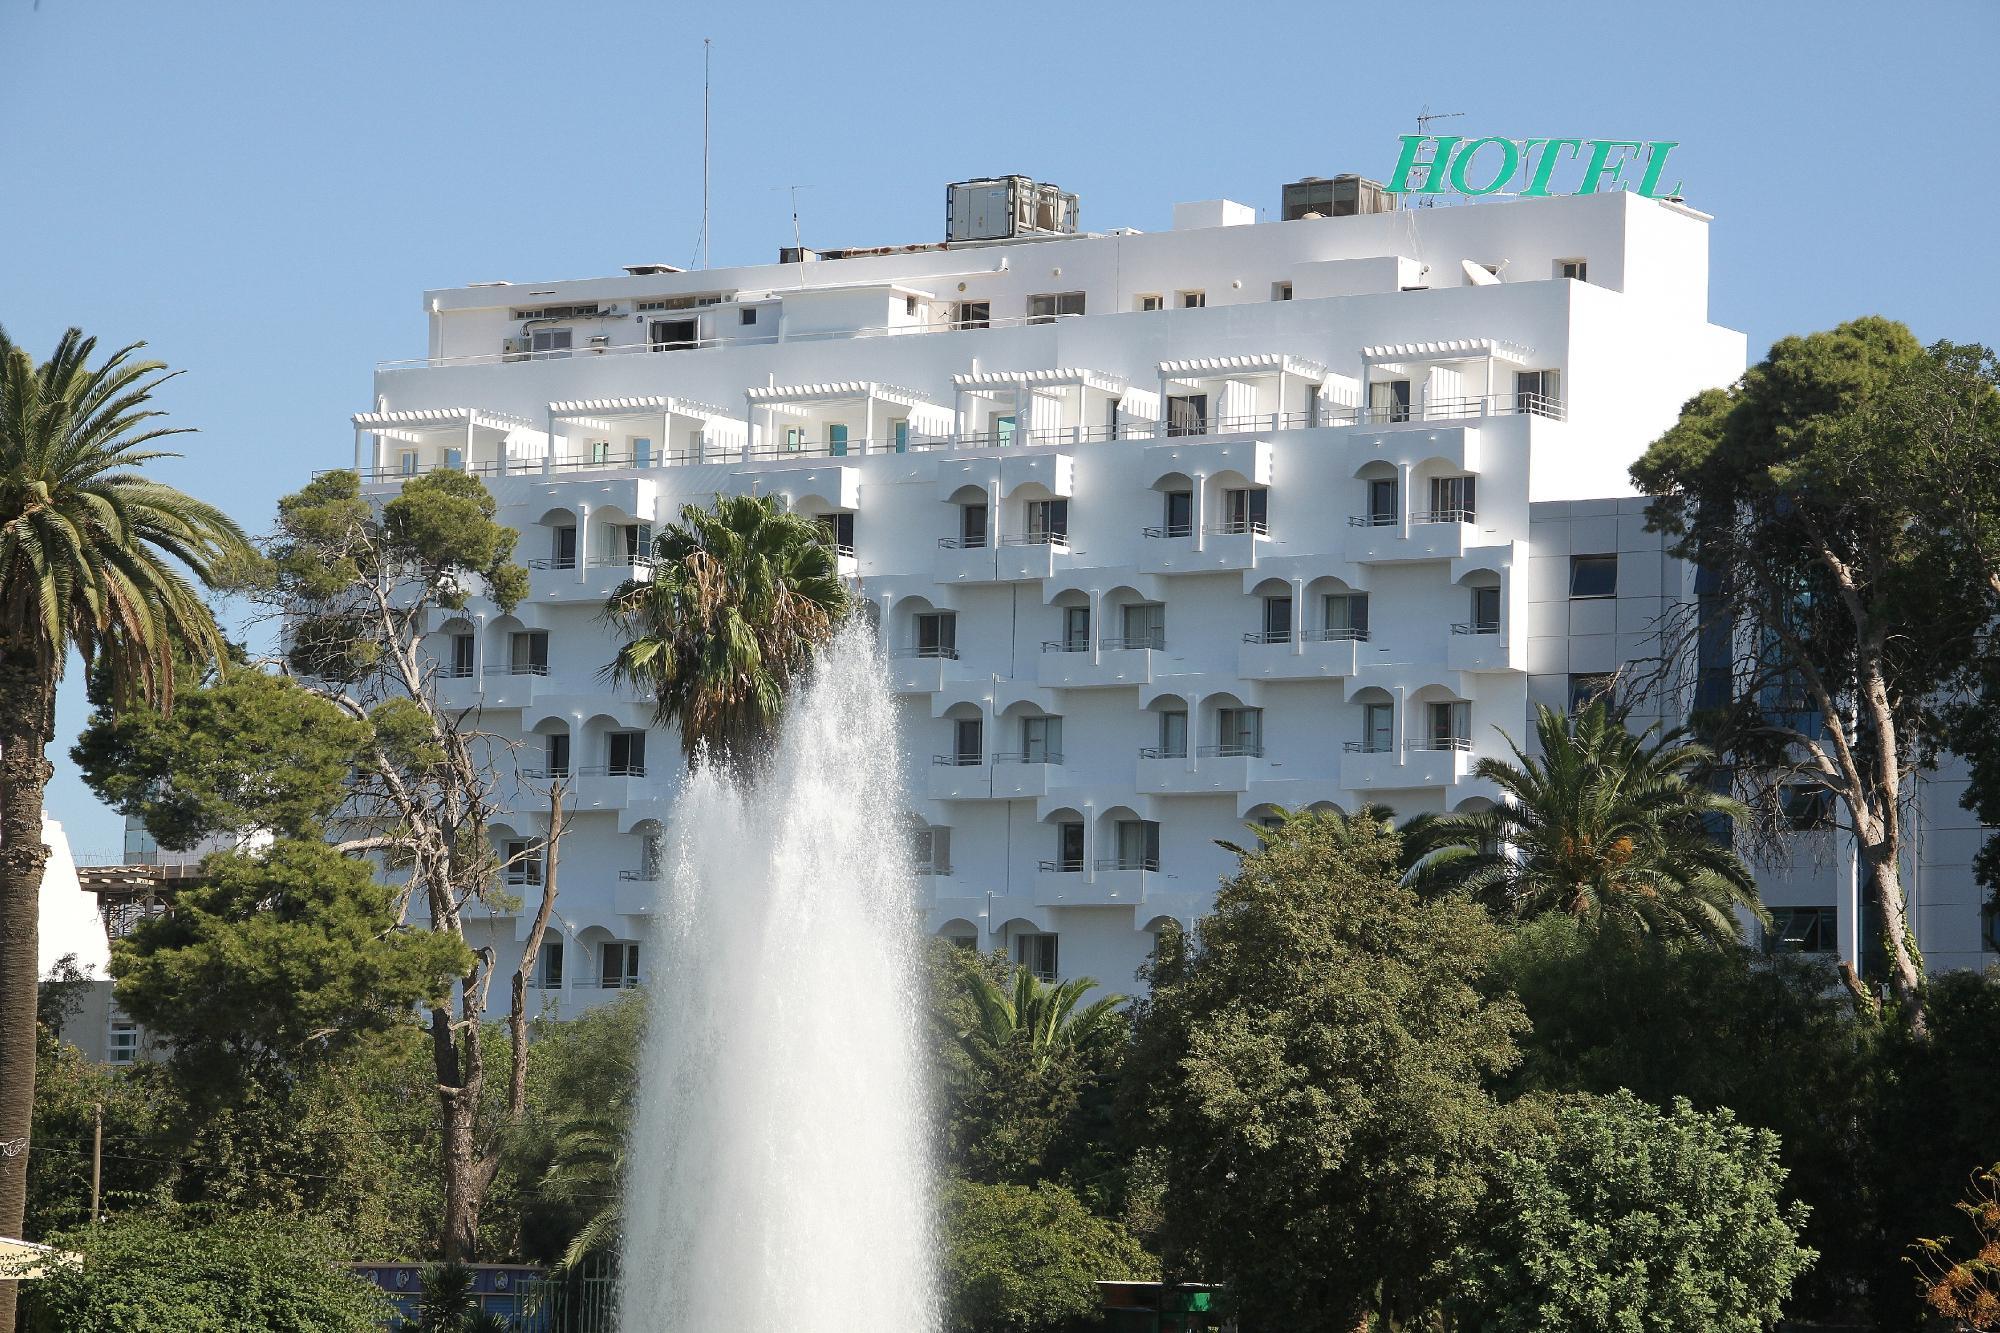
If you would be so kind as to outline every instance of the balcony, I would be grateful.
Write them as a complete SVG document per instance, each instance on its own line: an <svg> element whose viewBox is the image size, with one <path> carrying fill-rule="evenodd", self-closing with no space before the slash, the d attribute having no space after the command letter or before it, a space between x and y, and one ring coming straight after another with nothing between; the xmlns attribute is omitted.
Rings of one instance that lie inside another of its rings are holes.
<svg viewBox="0 0 2000 1333"><path fill-rule="evenodd" d="M1094 873L1085 874L1082 861L1045 861L1041 863L1035 886L1035 904L1042 907L1121 906L1137 905L1145 900L1149 877L1158 871L1157 862L1125 864L1113 858L1095 862Z"/></svg>
<svg viewBox="0 0 2000 1333"><path fill-rule="evenodd" d="M1496 623L1460 623L1452 625L1447 650L1447 666L1454 671L1482 673L1525 670L1523 654L1513 645L1514 636L1503 633L1500 624Z"/></svg>
<svg viewBox="0 0 2000 1333"><path fill-rule="evenodd" d="M986 538L947 538L938 539L938 552L934 561L933 579L940 584L991 582L998 579L997 550Z"/></svg>
<svg viewBox="0 0 2000 1333"><path fill-rule="evenodd" d="M573 769L571 807L577 810L599 810L622 809L637 795L649 795L653 788L647 783L645 764L587 765Z"/></svg>
<svg viewBox="0 0 2000 1333"><path fill-rule="evenodd" d="M1244 634L1238 653L1238 675L1247 679L1286 680L1340 679L1353 676L1362 644L1368 640L1367 630L1320 629L1288 632L1256 632Z"/></svg>
<svg viewBox="0 0 2000 1333"><path fill-rule="evenodd" d="M521 708L530 704L539 685L549 674L547 663L511 663L485 667L482 677L481 705L486 709Z"/></svg>
<svg viewBox="0 0 2000 1333"><path fill-rule="evenodd" d="M1001 582L1023 582L1038 581L1052 577L1059 568L1067 568L1070 552L1067 535L1063 533L1032 533L1002 538L995 555L995 578Z"/></svg>
<svg viewBox="0 0 2000 1333"><path fill-rule="evenodd" d="M1266 523L1245 521L1205 525L1199 538L1187 524L1144 528L1140 560L1141 572L1153 574L1179 574L1239 571L1255 568L1259 552L1271 542Z"/></svg>
<svg viewBox="0 0 2000 1333"><path fill-rule="evenodd" d="M993 769L980 755L934 755L927 783L926 795L933 800L955 800L988 799L993 795Z"/></svg>
<svg viewBox="0 0 2000 1333"><path fill-rule="evenodd" d="M990 795L996 799L1038 798L1047 795L1050 788L1062 786L1063 760L1061 753L1048 752L1022 753L996 753L992 758Z"/></svg>
<svg viewBox="0 0 2000 1333"><path fill-rule="evenodd" d="M1367 742L1347 742L1342 758L1342 786L1357 792L1445 787L1469 777L1474 763L1470 741L1458 738L1410 740L1399 747L1372 748Z"/></svg>
<svg viewBox="0 0 2000 1333"><path fill-rule="evenodd" d="M923 694L934 693L943 688L947 664L957 660L956 648L932 646L903 649L894 654L890 662L890 680L892 691L903 694Z"/></svg>
<svg viewBox="0 0 2000 1333"><path fill-rule="evenodd" d="M1264 767L1261 744L1228 744L1198 747L1192 764L1184 754L1172 754L1149 748L1140 751L1134 785L1140 794L1159 796L1186 796L1240 794L1252 783L1261 779Z"/></svg>
<svg viewBox="0 0 2000 1333"><path fill-rule="evenodd" d="M635 553L631 555L589 557L580 568L576 558L542 558L528 561L531 601L567 603L602 602L630 579L650 579L652 562L650 556Z"/></svg>
<svg viewBox="0 0 2000 1333"><path fill-rule="evenodd" d="M1051 688L1084 688L1146 685L1152 682L1156 655L1164 650L1163 635L1156 633L1129 637L1099 639L1094 657L1086 645L1074 640L1044 643L1037 671L1037 684Z"/></svg>
<svg viewBox="0 0 2000 1333"><path fill-rule="evenodd" d="M1410 517L1407 537L1398 515L1373 514L1350 517L1345 550L1346 559L1358 563L1382 563L1396 561L1459 559L1474 542L1478 532L1472 510L1448 510L1413 513Z"/></svg>

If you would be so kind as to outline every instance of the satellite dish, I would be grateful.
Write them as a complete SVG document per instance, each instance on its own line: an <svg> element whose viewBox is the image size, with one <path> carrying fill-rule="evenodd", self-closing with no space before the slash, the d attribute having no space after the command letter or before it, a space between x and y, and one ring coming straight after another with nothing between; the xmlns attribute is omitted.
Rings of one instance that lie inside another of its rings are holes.
<svg viewBox="0 0 2000 1333"><path fill-rule="evenodd" d="M1470 286L1498 285L1500 281L1499 277L1483 266L1468 259L1461 262Z"/></svg>

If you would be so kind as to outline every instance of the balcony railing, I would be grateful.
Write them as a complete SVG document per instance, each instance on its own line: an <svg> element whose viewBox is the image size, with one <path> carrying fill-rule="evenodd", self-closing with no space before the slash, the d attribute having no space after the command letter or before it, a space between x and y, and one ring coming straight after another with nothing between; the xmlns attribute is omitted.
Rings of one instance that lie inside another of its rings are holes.
<svg viewBox="0 0 2000 1333"><path fill-rule="evenodd" d="M1260 741L1239 741L1200 746L1198 750L1198 758L1219 758L1238 757L1263 758L1264 748Z"/></svg>
<svg viewBox="0 0 2000 1333"><path fill-rule="evenodd" d="M437 667L436 674L439 678L448 679L466 679L475 676L475 671L471 665L448 664Z"/></svg>
<svg viewBox="0 0 2000 1333"><path fill-rule="evenodd" d="M1145 538L1154 539L1187 538L1193 534L1192 523L1173 523L1142 528L1142 534Z"/></svg>
<svg viewBox="0 0 2000 1333"><path fill-rule="evenodd" d="M1121 856L1096 860L1095 867L1098 872L1121 871L1139 871L1156 872L1160 869L1158 856L1140 857L1127 857Z"/></svg>
<svg viewBox="0 0 2000 1333"><path fill-rule="evenodd" d="M916 645L897 650L893 656L900 658L937 659L957 660L959 656L955 646L939 645Z"/></svg>
<svg viewBox="0 0 2000 1333"><path fill-rule="evenodd" d="M1395 753L1395 747L1392 743L1369 740L1351 740L1344 743L1343 748L1346 753L1378 754Z"/></svg>
<svg viewBox="0 0 2000 1333"><path fill-rule="evenodd" d="M1066 653L1089 652L1091 642L1087 638L1067 638L1062 640L1042 641L1041 650L1045 653Z"/></svg>
<svg viewBox="0 0 2000 1333"><path fill-rule="evenodd" d="M574 570L578 563L576 556L572 556L532 558L526 563L531 570Z"/></svg>
<svg viewBox="0 0 2000 1333"><path fill-rule="evenodd" d="M1186 747L1182 745L1177 747L1141 747L1138 753L1141 759L1185 759L1187 755Z"/></svg>
<svg viewBox="0 0 2000 1333"><path fill-rule="evenodd" d="M1396 513L1371 513L1349 516L1348 523L1351 527L1374 528L1397 526L1400 521L1400 515Z"/></svg>
<svg viewBox="0 0 2000 1333"><path fill-rule="evenodd" d="M573 774L569 767L557 767L542 766L538 767L524 767L517 770L522 780L532 782L555 781L567 779Z"/></svg>
<svg viewBox="0 0 2000 1333"><path fill-rule="evenodd" d="M1366 628L1333 627L1301 631L1300 638L1307 642L1342 642L1349 641L1364 642L1369 639L1369 632Z"/></svg>
<svg viewBox="0 0 2000 1333"><path fill-rule="evenodd" d="M1498 621L1486 622L1453 623L1450 631L1455 635L1496 635L1500 633L1500 625Z"/></svg>
<svg viewBox="0 0 2000 1333"><path fill-rule="evenodd" d="M1466 737L1448 736L1444 737L1427 737L1404 741L1404 749L1411 751L1449 751L1469 753L1472 749L1472 742Z"/></svg>
<svg viewBox="0 0 2000 1333"><path fill-rule="evenodd" d="M1242 633L1242 642L1252 644L1283 644L1293 642L1297 636L1293 630L1267 630Z"/></svg>
<svg viewBox="0 0 2000 1333"><path fill-rule="evenodd" d="M921 859L913 863L913 873L922 876L949 876L953 874L953 870L948 861L939 861L928 859Z"/></svg>
<svg viewBox="0 0 2000 1333"><path fill-rule="evenodd" d="M1043 873L1081 873L1085 865L1081 858L1059 858L1052 860L1043 860L1038 863L1039 870Z"/></svg>
<svg viewBox="0 0 2000 1333"><path fill-rule="evenodd" d="M549 672L548 664L531 662L523 663L510 662L503 664L484 667L484 674L490 676L530 675L535 676L547 676Z"/></svg>
<svg viewBox="0 0 2000 1333"><path fill-rule="evenodd" d="M618 880L626 882L657 882L663 879L663 874L659 868L642 868L640 869L621 869L618 873Z"/></svg>
<svg viewBox="0 0 2000 1333"><path fill-rule="evenodd" d="M575 771L579 777L641 778L646 776L646 764L628 762L620 764L591 765L577 768Z"/></svg>
<svg viewBox="0 0 2000 1333"><path fill-rule="evenodd" d="M955 767L974 767L982 765L985 761L982 755L974 753L970 754L955 754L933 755L932 761L934 766Z"/></svg>
<svg viewBox="0 0 2000 1333"><path fill-rule="evenodd" d="M1262 520L1234 519L1206 526L1204 531L1211 535L1247 535L1268 536L1268 524Z"/></svg>
<svg viewBox="0 0 2000 1333"><path fill-rule="evenodd" d="M988 548L990 542L983 536L976 537L945 537L937 539L940 549L953 550L982 550Z"/></svg>
<svg viewBox="0 0 2000 1333"><path fill-rule="evenodd" d="M592 556L587 561L587 566L591 568L651 568L654 563L653 557L645 553L633 552L606 556Z"/></svg>
<svg viewBox="0 0 2000 1333"><path fill-rule="evenodd" d="M1122 636L1101 638L1099 642L1100 651L1164 650L1164 630Z"/></svg>
<svg viewBox="0 0 2000 1333"><path fill-rule="evenodd" d="M994 763L1046 764L1059 766L1064 762L1061 752L1045 751L1024 751L1022 752L1004 752L996 753L991 757Z"/></svg>
<svg viewBox="0 0 2000 1333"><path fill-rule="evenodd" d="M1014 547L1050 546L1068 550L1068 536L1066 532L1032 532L1019 535L1006 536L1001 539L1001 546Z"/></svg>
<svg viewBox="0 0 2000 1333"><path fill-rule="evenodd" d="M1435 524L1472 523L1476 521L1475 511L1468 508L1444 508L1414 512L1411 516L1411 523L1416 524Z"/></svg>

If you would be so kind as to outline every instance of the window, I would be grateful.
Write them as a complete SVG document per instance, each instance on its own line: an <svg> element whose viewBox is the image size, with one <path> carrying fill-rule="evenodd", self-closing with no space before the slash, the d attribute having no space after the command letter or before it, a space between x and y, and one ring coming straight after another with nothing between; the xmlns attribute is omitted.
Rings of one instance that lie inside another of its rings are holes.
<svg viewBox="0 0 2000 1333"><path fill-rule="evenodd" d="M1610 673L1571 674L1568 678L1568 711L1573 716L1585 710L1593 704L1601 701L1609 705L1615 680Z"/></svg>
<svg viewBox="0 0 2000 1333"><path fill-rule="evenodd" d="M1057 978L1057 936L1053 934L1023 934L1015 937L1015 963L1046 984L1053 984Z"/></svg>
<svg viewBox="0 0 2000 1333"><path fill-rule="evenodd" d="M1474 522L1476 510L1476 476L1435 477L1430 480L1431 522Z"/></svg>
<svg viewBox="0 0 2000 1333"><path fill-rule="evenodd" d="M1272 283L1272 301L1289 301L1293 299L1293 284L1288 281L1281 281Z"/></svg>
<svg viewBox="0 0 2000 1333"><path fill-rule="evenodd" d="M640 944L632 941L605 941L601 947L600 986L604 989L629 989L640 985Z"/></svg>
<svg viewBox="0 0 2000 1333"><path fill-rule="evenodd" d="M954 750L951 758L956 766L977 766L983 763L983 721L977 717L955 719L953 723Z"/></svg>
<svg viewBox="0 0 2000 1333"><path fill-rule="evenodd" d="M1766 950L1772 952L1831 953L1838 950L1838 915L1835 906L1773 906L1769 908L1773 920L1765 936Z"/></svg>
<svg viewBox="0 0 2000 1333"><path fill-rule="evenodd" d="M949 875L951 871L949 850L951 830L947 827L923 827L913 830L912 860L916 873L926 875Z"/></svg>
<svg viewBox="0 0 2000 1333"><path fill-rule="evenodd" d="M1080 872L1083 867L1085 840L1085 825L1076 821L1067 821L1056 824L1056 858L1047 868L1063 873Z"/></svg>
<svg viewBox="0 0 2000 1333"><path fill-rule="evenodd" d="M451 636L451 647L449 663L443 674L452 678L466 678L474 675L474 661L476 642L474 635L467 633L456 633Z"/></svg>
<svg viewBox="0 0 2000 1333"><path fill-rule="evenodd" d="M986 329L990 323L990 301L963 301L956 304L954 315L954 324L961 329Z"/></svg>
<svg viewBox="0 0 2000 1333"><path fill-rule="evenodd" d="M1218 753L1223 756L1242 756L1261 757L1263 752L1261 718L1261 708L1223 708L1218 711Z"/></svg>
<svg viewBox="0 0 2000 1333"><path fill-rule="evenodd" d="M590 446L590 460L593 464L600 465L607 464L611 458L611 444L607 441L593 441Z"/></svg>
<svg viewBox="0 0 2000 1333"><path fill-rule="evenodd" d="M1331 640L1353 639L1365 641L1368 637L1368 595L1364 593L1334 593L1323 596L1323 609L1326 637Z"/></svg>
<svg viewBox="0 0 2000 1333"><path fill-rule="evenodd" d="M548 632L543 630L515 631L510 636L510 670L512 674L546 675L548 671Z"/></svg>
<svg viewBox="0 0 2000 1333"><path fill-rule="evenodd" d="M993 439L997 447L1010 447L1014 442L1017 426L1017 418L1010 414L993 417Z"/></svg>
<svg viewBox="0 0 2000 1333"><path fill-rule="evenodd" d="M1553 369L1518 371L1515 375L1515 411L1553 417L1558 414L1560 407L1560 371Z"/></svg>
<svg viewBox="0 0 2000 1333"><path fill-rule="evenodd" d="M783 436L783 447L786 452L796 452L803 449L806 441L804 427L786 427Z"/></svg>
<svg viewBox="0 0 2000 1333"><path fill-rule="evenodd" d="M956 612L943 611L917 614L914 619L916 656L956 659L955 637Z"/></svg>
<svg viewBox="0 0 2000 1333"><path fill-rule="evenodd" d="M739 310L739 321L741 326L755 326L758 321L758 310L754 307L744 307Z"/></svg>
<svg viewBox="0 0 2000 1333"><path fill-rule="evenodd" d="M895 452L900 453L907 452L909 441L909 421L905 418L897 418L890 422L890 436Z"/></svg>
<svg viewBox="0 0 2000 1333"><path fill-rule="evenodd" d="M1500 587L1474 587L1469 590L1470 607L1469 632L1476 634L1489 634L1498 633L1500 626Z"/></svg>
<svg viewBox="0 0 2000 1333"><path fill-rule="evenodd" d="M843 457L847 455L849 433L846 424L832 423L825 428L829 455L835 457Z"/></svg>
<svg viewBox="0 0 2000 1333"><path fill-rule="evenodd" d="M608 737L607 764L608 775L615 777L644 777L646 772L646 733L642 731L612 732Z"/></svg>
<svg viewBox="0 0 2000 1333"><path fill-rule="evenodd" d="M639 563L652 553L652 528L650 524L626 524L616 526L613 531L614 552L628 563Z"/></svg>
<svg viewBox="0 0 2000 1333"><path fill-rule="evenodd" d="M419 453L415 450L402 450L399 456L399 470L401 475L406 476L416 475L419 467Z"/></svg>
<svg viewBox="0 0 2000 1333"><path fill-rule="evenodd" d="M1164 309L1164 301L1162 296L1158 294L1142 294L1137 297L1137 310L1144 312L1158 311Z"/></svg>
<svg viewBox="0 0 2000 1333"><path fill-rule="evenodd" d="M1122 646L1129 649L1164 649L1164 603L1136 603L1123 608L1121 614L1123 635Z"/></svg>
<svg viewBox="0 0 2000 1333"><path fill-rule="evenodd" d="M838 554L852 556L855 549L855 513L843 511L818 516L817 522Z"/></svg>
<svg viewBox="0 0 2000 1333"><path fill-rule="evenodd" d="M1187 490L1175 490L1164 493L1164 523L1159 535L1166 537L1183 537L1191 535L1192 527L1193 499L1192 492Z"/></svg>
<svg viewBox="0 0 2000 1333"><path fill-rule="evenodd" d="M545 938L539 951L534 976L534 985L541 990L562 990L563 984L564 941L558 938Z"/></svg>
<svg viewBox="0 0 2000 1333"><path fill-rule="evenodd" d="M1117 851L1115 869L1157 871L1159 867L1159 824L1151 819L1118 820L1116 827L1116 841Z"/></svg>
<svg viewBox="0 0 2000 1333"><path fill-rule="evenodd" d="M1068 499L1052 499L1027 502L1026 511L1027 537L1031 543L1066 544L1069 503Z"/></svg>
<svg viewBox="0 0 2000 1333"><path fill-rule="evenodd" d="M959 546L963 549L981 549L987 545L988 527L988 507L985 502L960 505L960 525Z"/></svg>
<svg viewBox="0 0 2000 1333"><path fill-rule="evenodd" d="M1027 716L1021 719L1022 762L1033 764L1051 764L1058 765L1062 764L1062 720L1060 716Z"/></svg>
<svg viewBox="0 0 2000 1333"><path fill-rule="evenodd" d="M1030 323L1038 324L1051 322L1060 317L1080 316L1085 313L1085 293L1081 291L1032 295L1027 298L1027 311Z"/></svg>
<svg viewBox="0 0 2000 1333"><path fill-rule="evenodd" d="M1429 747L1433 749L1470 750L1469 702L1459 701L1432 702L1429 706Z"/></svg>
<svg viewBox="0 0 2000 1333"><path fill-rule="evenodd" d="M570 770L570 736L565 731L545 735L543 775L550 778L568 777Z"/></svg>
<svg viewBox="0 0 2000 1333"><path fill-rule="evenodd" d="M1389 752L1394 750L1393 705L1385 702L1364 704L1363 715L1363 736L1359 746L1364 752L1373 753Z"/></svg>
<svg viewBox="0 0 2000 1333"><path fill-rule="evenodd" d="M1269 491L1263 488L1242 488L1224 490L1224 514L1223 531L1229 533L1249 533L1263 535L1267 529Z"/></svg>
<svg viewBox="0 0 2000 1333"><path fill-rule="evenodd" d="M1824 831L1834 826L1833 793L1823 786L1786 786L1781 793L1782 810L1787 824L1793 831Z"/></svg>
<svg viewBox="0 0 2000 1333"><path fill-rule="evenodd" d="M502 877L505 883L511 885L538 886L542 883L542 850L539 842L530 840L508 840L503 845Z"/></svg>
<svg viewBox="0 0 2000 1333"><path fill-rule="evenodd" d="M109 1064L123 1066L135 1063L138 1055L139 1041L138 1027L133 1023L115 1021L110 1025L107 1046L107 1060Z"/></svg>
<svg viewBox="0 0 2000 1333"><path fill-rule="evenodd" d="M632 440L634 466L638 468L648 468L653 466L653 444L650 438L639 437Z"/></svg>
<svg viewBox="0 0 2000 1333"><path fill-rule="evenodd" d="M1080 652L1088 651L1090 646L1090 609L1086 605L1062 608L1062 636L1060 643L1063 651Z"/></svg>
<svg viewBox="0 0 2000 1333"><path fill-rule="evenodd" d="M1367 484L1368 518L1370 526L1395 526L1400 518L1397 480L1393 478L1371 479Z"/></svg>
<svg viewBox="0 0 2000 1333"><path fill-rule="evenodd" d="M1557 278L1581 281L1588 281L1587 261L1582 258L1557 259L1555 265Z"/></svg>
<svg viewBox="0 0 2000 1333"><path fill-rule="evenodd" d="M1617 557L1614 553L1571 556L1570 598L1615 598L1617 589Z"/></svg>
<svg viewBox="0 0 2000 1333"><path fill-rule="evenodd" d="M1408 379L1370 383L1369 388L1369 407L1371 417L1379 421L1402 422L1410 419L1411 383Z"/></svg>
<svg viewBox="0 0 2000 1333"><path fill-rule="evenodd" d="M1989 902L1982 910L1982 944L1985 949L1991 951L2000 951L2000 907Z"/></svg>
<svg viewBox="0 0 2000 1333"><path fill-rule="evenodd" d="M695 347L698 343L698 319L677 319L673 320L655 320L650 322L650 345L653 350L679 350Z"/></svg>
<svg viewBox="0 0 2000 1333"><path fill-rule="evenodd" d="M572 330L565 328L549 329L545 328L530 331L530 351L537 356L547 358L569 357L572 347Z"/></svg>
<svg viewBox="0 0 2000 1333"><path fill-rule="evenodd" d="M1205 292L1200 290L1186 290L1178 293L1180 308L1201 308L1206 306Z"/></svg>
<svg viewBox="0 0 2000 1333"><path fill-rule="evenodd" d="M550 566L555 569L574 569L576 565L578 535L576 526L572 524L555 526L552 530Z"/></svg>
<svg viewBox="0 0 2000 1333"><path fill-rule="evenodd" d="M1292 636L1294 613L1293 599L1289 594L1263 597L1262 602L1262 620L1261 641L1267 643L1280 643L1289 642Z"/></svg>
<svg viewBox="0 0 2000 1333"><path fill-rule="evenodd" d="M1208 417L1208 396L1204 394L1170 395L1167 400L1167 435L1172 436L1200 435L1206 433Z"/></svg>
<svg viewBox="0 0 2000 1333"><path fill-rule="evenodd" d="M905 300L905 312L906 316L915 316L918 312L918 298L913 295L906 295Z"/></svg>
<svg viewBox="0 0 2000 1333"><path fill-rule="evenodd" d="M450 471L462 470L464 466L464 451L459 448L446 448L443 452L442 469Z"/></svg>
<svg viewBox="0 0 2000 1333"><path fill-rule="evenodd" d="M1159 741L1156 757L1167 759L1184 759L1186 754L1188 714L1183 710L1161 711L1159 719Z"/></svg>

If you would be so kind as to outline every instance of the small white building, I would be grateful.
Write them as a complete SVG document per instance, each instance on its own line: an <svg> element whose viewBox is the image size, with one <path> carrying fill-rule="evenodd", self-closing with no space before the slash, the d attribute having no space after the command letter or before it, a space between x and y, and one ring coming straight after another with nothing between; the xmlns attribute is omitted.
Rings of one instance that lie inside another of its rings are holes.
<svg viewBox="0 0 2000 1333"><path fill-rule="evenodd" d="M1405 815L1492 800L1472 766L1528 732L1531 704L1567 702L1638 656L1667 600L1689 596L1688 574L1646 530L1626 469L1695 391L1732 382L1745 367L1744 336L1708 321L1708 217L1681 204L1622 193L1254 223L1254 210L1226 201L1176 206L1174 231L1070 234L1075 199L1043 188L1001 221L955 205L950 243L785 256L786 263L691 272L640 264L615 277L427 292L428 357L378 367L373 407L354 418L354 463L372 494L435 467L481 474L521 537L532 595L510 615L481 602L435 627L444 690L522 748L522 778L500 837L530 845L544 822L539 774L569 773L579 812L565 845L557 929L537 979L544 1002L566 1012L647 976L647 924L660 888L652 840L670 818L680 753L644 698L607 689L599 674L615 651L598 611L682 504L740 492L771 494L830 525L855 588L876 614L904 706L904 789L856 795L907 808L931 889L932 930L1127 991L1161 924L1201 915L1235 858L1215 844L1278 807L1388 805ZM1925 786L1914 886L1918 931L1933 967L1988 961L1968 865L1979 836L1942 783ZM1798 859L1763 882L1797 944L1856 953L1853 857L1828 834L1803 834ZM485 926L500 942L525 938L529 916L495 912Z"/></svg>

